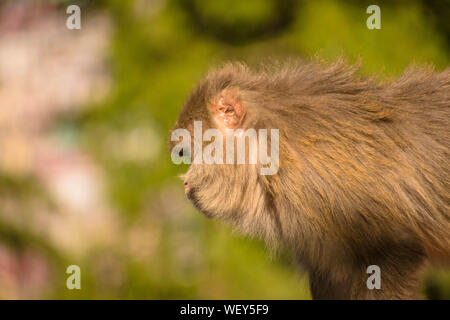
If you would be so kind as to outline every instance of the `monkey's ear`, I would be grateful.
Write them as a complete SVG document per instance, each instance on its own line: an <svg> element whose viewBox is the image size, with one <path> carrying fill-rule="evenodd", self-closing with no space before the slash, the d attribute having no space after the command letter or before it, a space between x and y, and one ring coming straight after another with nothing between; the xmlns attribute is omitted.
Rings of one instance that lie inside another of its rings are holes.
<svg viewBox="0 0 450 320"><path fill-rule="evenodd" d="M239 90L236 88L229 88L223 90L216 99L213 104L214 108L214 115L215 119L219 126L225 129L237 129L241 127L246 112L245 107L240 97Z"/></svg>

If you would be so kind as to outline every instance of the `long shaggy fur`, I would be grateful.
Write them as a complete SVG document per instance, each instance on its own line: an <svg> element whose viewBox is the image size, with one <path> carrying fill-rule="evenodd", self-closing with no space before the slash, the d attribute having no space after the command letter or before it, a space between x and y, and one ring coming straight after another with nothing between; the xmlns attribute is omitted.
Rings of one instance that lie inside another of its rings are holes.
<svg viewBox="0 0 450 320"><path fill-rule="evenodd" d="M214 127L208 107L216 96L226 88L238 88L247 111L243 128L275 128L280 130L280 170L273 176L258 176L258 166L245 165L191 165L187 177L193 186L195 205L209 216L229 221L244 232L261 236L269 243L286 246L294 251L298 260L309 271L312 292L314 298L418 298L418 281L425 266L431 261L449 262L450 251L450 68L438 73L431 68L409 68L398 80L382 82L356 75L357 69L340 61L327 67L315 62L264 66L255 71L240 63L230 63L208 73L187 99L175 128L191 128L193 120L202 120L206 127ZM382 277L382 290L368 290L366 286L366 268L370 265L380 265Z"/></svg>

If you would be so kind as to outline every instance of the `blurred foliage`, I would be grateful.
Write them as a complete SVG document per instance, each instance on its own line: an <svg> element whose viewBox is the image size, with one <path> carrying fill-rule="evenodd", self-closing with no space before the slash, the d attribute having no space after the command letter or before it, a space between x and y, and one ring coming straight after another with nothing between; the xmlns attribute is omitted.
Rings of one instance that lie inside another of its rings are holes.
<svg viewBox="0 0 450 320"><path fill-rule="evenodd" d="M80 3L87 10L107 11L113 21L115 34L110 50L113 85L109 96L76 118L65 119L60 122L76 131L79 143L93 155L106 173L109 199L120 214L124 230L135 228L147 220L159 242L151 255L141 258L128 251L125 246L97 248L82 258L79 264L83 272L82 291L71 291L58 287L48 296L52 298L194 298L301 299L310 298L306 280L284 254L271 259L260 241L237 236L221 223L207 220L184 201L179 214L174 217L165 214L165 208L159 204L160 198L183 193L181 183L176 176L188 168L173 166L165 143L168 133L187 94L208 68L227 60L241 60L254 64L269 58L282 59L289 57L309 58L317 55L328 60L343 55L353 62L362 61L362 74L376 73L382 77L398 76L411 62L430 63L441 69L447 66L450 59L445 24L424 1L394 1L381 5L382 30L368 30L366 25L368 1L287 1L257 0L245 1L105 0L94 3L84 1ZM153 152L142 158L119 156L126 146L120 144L137 128L144 128L141 149L149 148ZM432 272L429 289L423 289L433 298L450 297L450 278L446 275ZM125 240L129 234L116 236ZM63 7L68 1L59 1Z"/></svg>
<svg viewBox="0 0 450 320"><path fill-rule="evenodd" d="M276 34L287 28L294 20L295 6L297 1L291 0L280 1L274 0L255 0L241 1L237 0L223 1L182 0L181 3L190 20L189 22L195 27L197 31L203 32L223 41L234 44L240 44L252 41ZM228 10L231 6L234 10Z"/></svg>

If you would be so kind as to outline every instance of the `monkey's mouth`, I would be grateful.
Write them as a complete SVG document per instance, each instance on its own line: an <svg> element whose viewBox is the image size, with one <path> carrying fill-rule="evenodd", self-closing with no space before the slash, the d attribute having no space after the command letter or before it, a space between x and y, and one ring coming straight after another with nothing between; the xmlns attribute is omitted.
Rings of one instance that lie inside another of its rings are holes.
<svg viewBox="0 0 450 320"><path fill-rule="evenodd" d="M187 198L190 200L194 207L198 210L206 217L210 219L212 218L212 215L207 211L202 208L197 197L195 195L195 189L191 188L186 194Z"/></svg>
<svg viewBox="0 0 450 320"><path fill-rule="evenodd" d="M192 202L193 202L194 206L197 202L198 204L198 201L194 194L195 194L195 192L193 188L191 189L187 192L186 193L186 197Z"/></svg>

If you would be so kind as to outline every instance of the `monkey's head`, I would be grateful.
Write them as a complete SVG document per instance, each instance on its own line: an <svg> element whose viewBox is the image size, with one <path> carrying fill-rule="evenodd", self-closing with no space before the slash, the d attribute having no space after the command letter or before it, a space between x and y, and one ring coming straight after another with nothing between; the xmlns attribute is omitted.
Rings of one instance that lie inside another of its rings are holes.
<svg viewBox="0 0 450 320"><path fill-rule="evenodd" d="M176 157L182 157L190 163L187 173L183 176L186 195L198 209L208 217L226 220L244 231L255 233L266 233L267 225L273 225L266 220L273 218L268 213L271 202L271 179L276 179L278 168L278 148L278 130L275 147L272 129L279 129L269 125L270 114L264 106L270 100L270 96L263 97L257 87L263 84L242 65L231 64L209 73L189 95L180 113L177 121L169 137L169 147L172 153L172 158L176 163ZM268 157L264 159L264 152Z"/></svg>

